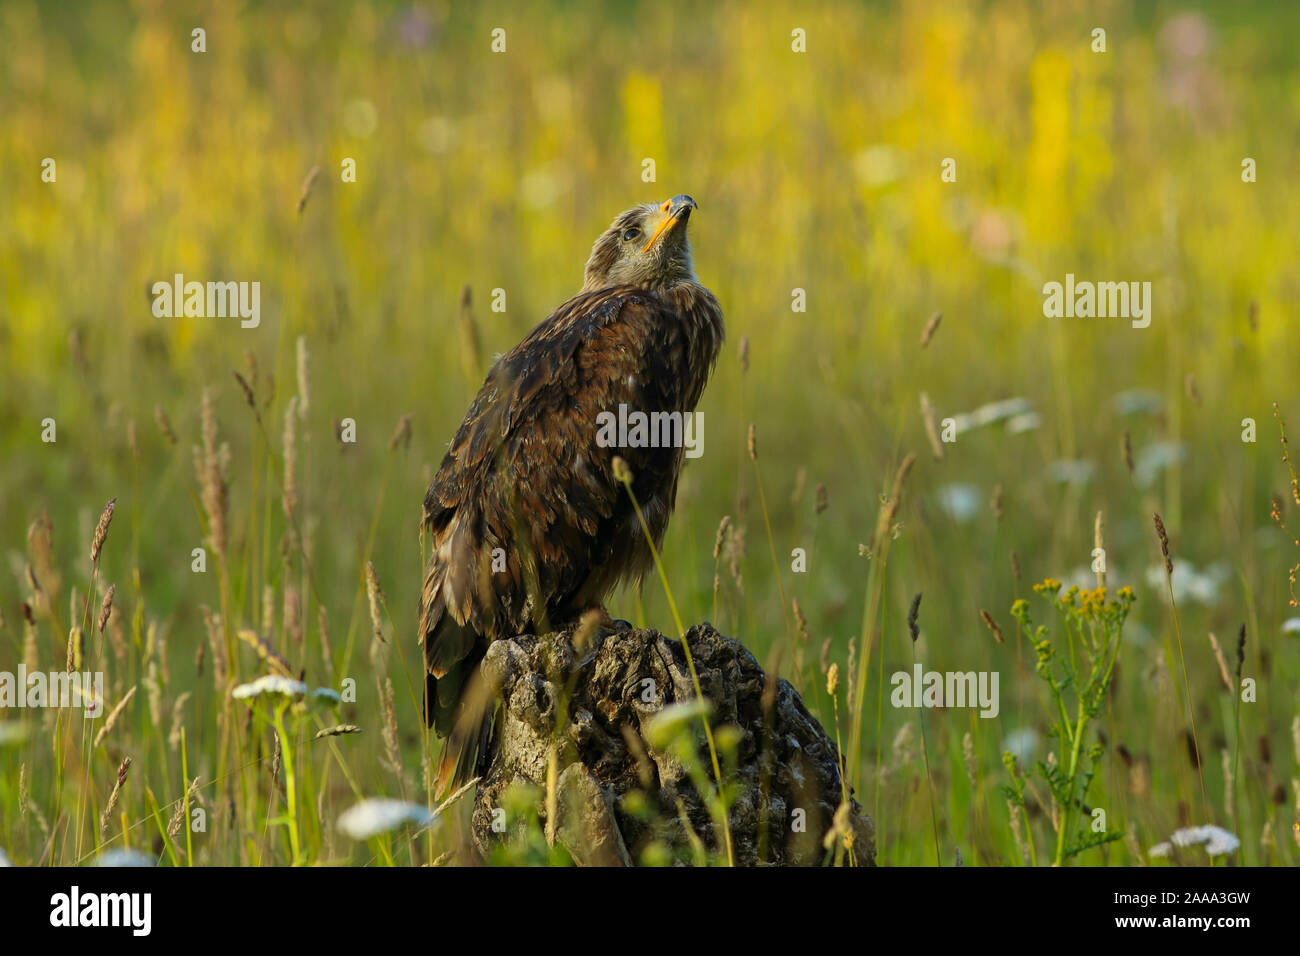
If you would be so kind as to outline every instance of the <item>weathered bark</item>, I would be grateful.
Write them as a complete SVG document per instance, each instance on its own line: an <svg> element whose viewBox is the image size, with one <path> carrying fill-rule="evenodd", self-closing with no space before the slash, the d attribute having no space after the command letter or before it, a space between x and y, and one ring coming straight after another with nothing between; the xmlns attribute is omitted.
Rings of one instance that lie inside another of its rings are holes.
<svg viewBox="0 0 1300 956"><path fill-rule="evenodd" d="M631 865L655 842L676 860L691 861L691 830L712 851L722 854L724 843L684 763L667 742L659 750L647 739L646 724L667 706L696 699L682 644L652 630L627 629L593 634L584 652L575 651L573 630L493 642L481 667L501 702L493 760L478 788L473 817L475 838L481 853L515 829L508 823L505 834L493 831L494 811L506 789L518 781L545 790L550 752L556 750L556 837L582 864ZM728 819L736 864L816 865L829 859L823 841L842 801L840 756L834 744L786 680L771 681L744 646L702 623L687 634L732 796ZM857 863L874 865L874 827L853 799L841 818L841 829L850 831ZM711 763L699 717L689 723L699 765L712 785ZM732 737L734 769L727 769L723 740ZM557 711L567 701L568 720L557 722Z"/></svg>

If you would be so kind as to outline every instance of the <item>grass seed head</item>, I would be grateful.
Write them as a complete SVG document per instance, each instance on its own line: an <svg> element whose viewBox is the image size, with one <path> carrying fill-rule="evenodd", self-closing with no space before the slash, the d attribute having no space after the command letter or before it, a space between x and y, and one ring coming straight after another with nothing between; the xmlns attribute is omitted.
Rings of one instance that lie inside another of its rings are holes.
<svg viewBox="0 0 1300 956"><path fill-rule="evenodd" d="M791 494L791 505L797 507L801 501L806 488L807 474L807 468L801 465L796 471L795 484Z"/></svg>
<svg viewBox="0 0 1300 956"><path fill-rule="evenodd" d="M170 419L160 405L155 405L154 412L155 421L164 437L170 445L174 446L178 444L178 438L172 426Z"/></svg>
<svg viewBox="0 0 1300 956"><path fill-rule="evenodd" d="M133 685L108 715L103 726L96 735L94 739L92 749L98 749L102 742L115 727L122 713L133 698L138 685Z"/></svg>
<svg viewBox="0 0 1300 956"><path fill-rule="evenodd" d="M467 283L462 287L458 313L458 323L460 334L461 356L462 366L467 379L472 384L477 385L483 376L483 368L481 339L472 306L472 287Z"/></svg>
<svg viewBox="0 0 1300 956"><path fill-rule="evenodd" d="M913 643L917 641L919 637L919 610L922 598L922 592L917 592L911 602L907 618L907 624Z"/></svg>
<svg viewBox="0 0 1300 956"><path fill-rule="evenodd" d="M1208 636L1220 673L1221 678L1226 688L1231 692L1233 687L1224 655L1216 637L1213 632L1209 632Z"/></svg>
<svg viewBox="0 0 1300 956"><path fill-rule="evenodd" d="M973 791L977 789L978 761L971 733L966 730L962 739L963 760L966 770L968 779Z"/></svg>
<svg viewBox="0 0 1300 956"><path fill-rule="evenodd" d="M731 520L729 515L724 515L719 524L716 532L713 553L713 557L716 562L718 559L730 528Z"/></svg>
<svg viewBox="0 0 1300 956"><path fill-rule="evenodd" d="M115 585L110 585L104 596L99 613L97 623L97 628L100 634L103 634L113 608L113 600L115 593Z"/></svg>
<svg viewBox="0 0 1300 956"><path fill-rule="evenodd" d="M412 414L403 414L400 419L388 446L390 451L394 451L400 447L404 449L409 449L412 432L411 426Z"/></svg>
<svg viewBox="0 0 1300 956"><path fill-rule="evenodd" d="M322 168L318 165L314 165L307 174L300 188L300 194L296 206L297 215L301 216L315 185Z"/></svg>
<svg viewBox="0 0 1300 956"><path fill-rule="evenodd" d="M383 593L373 562L367 562L365 573L369 610L374 635L379 642L386 643L383 633L380 606L381 600L386 606L386 599Z"/></svg>
<svg viewBox="0 0 1300 956"><path fill-rule="evenodd" d="M260 422L260 416L252 387L240 372L232 370L233 375L240 387L245 401L249 408L254 411L255 416Z"/></svg>
<svg viewBox="0 0 1300 956"><path fill-rule="evenodd" d="M132 758L128 756L123 758L117 771L115 783L100 820L100 831L101 839L107 832L108 826L119 799L121 790L125 783L132 763Z"/></svg>
<svg viewBox="0 0 1300 956"><path fill-rule="evenodd" d="M80 670L83 662L84 648L84 635L81 627L73 626L70 630L67 648L67 654L66 669L67 673L73 673Z"/></svg>
<svg viewBox="0 0 1300 956"><path fill-rule="evenodd" d="M806 618L797 599L792 598L791 602L793 615L797 632L801 641L806 643L809 639L809 635Z"/></svg>
<svg viewBox="0 0 1300 956"><path fill-rule="evenodd" d="M108 501L102 512L94 532L90 553L92 563L97 563L99 559L115 509L116 497Z"/></svg>
<svg viewBox="0 0 1300 956"><path fill-rule="evenodd" d="M592 644L606 615L601 609L591 608L583 613L578 625L574 630L572 640L574 648L579 654L584 653Z"/></svg>
<svg viewBox="0 0 1300 956"><path fill-rule="evenodd" d="M252 629L242 628L235 632L238 638L253 649L257 655L268 667L274 674L287 679L293 679L295 675L288 661L280 655Z"/></svg>
<svg viewBox="0 0 1300 956"><path fill-rule="evenodd" d="M310 407L310 357L305 336L300 335L297 340L296 347L296 366L298 410L299 419L306 421Z"/></svg>
<svg viewBox="0 0 1300 956"><path fill-rule="evenodd" d="M329 663L333 661L333 653L330 639L330 635L327 612L324 606L318 606L318 627L322 653L325 662Z"/></svg>
<svg viewBox="0 0 1300 956"><path fill-rule="evenodd" d="M1153 513L1154 526L1158 536L1167 573L1172 575L1173 569L1169 541L1165 526L1159 513Z"/></svg>
<svg viewBox="0 0 1300 956"><path fill-rule="evenodd" d="M931 446L933 457L937 460L944 460L944 449L937 429L935 413L927 392L922 391L920 395L920 406L927 437Z"/></svg>
<svg viewBox="0 0 1300 956"><path fill-rule="evenodd" d="M920 342L921 348L926 348L933 337L939 326L942 318L942 313L937 311L931 315L931 316L924 327L921 335Z"/></svg>
<svg viewBox="0 0 1300 956"><path fill-rule="evenodd" d="M1237 664L1236 669L1237 682L1240 683L1245 657L1246 633L1246 626L1244 622L1240 626L1237 644L1236 659ZM1300 761L1300 746L1297 749L1297 760Z"/></svg>
<svg viewBox="0 0 1300 956"><path fill-rule="evenodd" d="M980 615L983 621L993 635L995 639L999 644L1004 643L1004 639L1000 627L986 609L980 609Z"/></svg>
<svg viewBox="0 0 1300 956"><path fill-rule="evenodd" d="M359 726L351 724L340 724L324 728L314 735L313 739L321 739L327 737L359 734L363 731Z"/></svg>
<svg viewBox="0 0 1300 956"><path fill-rule="evenodd" d="M201 406L202 451L195 454L197 475L201 488L201 500L207 517L210 543L218 558L225 561L227 538L227 486L221 467L216 418L211 389L205 388L202 393Z"/></svg>

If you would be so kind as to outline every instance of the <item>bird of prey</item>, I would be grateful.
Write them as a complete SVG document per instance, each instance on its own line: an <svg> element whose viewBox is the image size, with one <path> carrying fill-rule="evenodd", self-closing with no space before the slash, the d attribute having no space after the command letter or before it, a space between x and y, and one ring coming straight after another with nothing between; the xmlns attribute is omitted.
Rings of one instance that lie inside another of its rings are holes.
<svg viewBox="0 0 1300 956"><path fill-rule="evenodd" d="M632 501L614 474L614 457L622 457L632 473L631 487L658 548L674 505L683 452L682 443L613 447L599 435L598 417L607 411L693 414L724 339L721 305L695 277L686 226L697 204L690 196L678 195L666 201L635 206L615 218L593 245L581 290L496 361L454 437L424 500L423 527L433 543L420 597L419 632L426 667L425 718L445 741L435 777L442 793L479 775L490 760L495 709L479 675L479 664L493 639L562 628L593 609L611 626L603 601L620 581L642 577L654 561Z"/></svg>

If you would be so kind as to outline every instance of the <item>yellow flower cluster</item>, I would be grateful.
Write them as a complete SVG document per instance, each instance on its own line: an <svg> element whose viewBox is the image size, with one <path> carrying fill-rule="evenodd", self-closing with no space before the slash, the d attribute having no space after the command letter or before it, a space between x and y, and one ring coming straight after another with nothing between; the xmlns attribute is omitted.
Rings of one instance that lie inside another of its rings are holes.
<svg viewBox="0 0 1300 956"><path fill-rule="evenodd" d="M1062 583L1057 579L1049 577L1032 587L1035 592L1052 597L1061 611L1079 617L1099 616L1105 614L1120 614L1127 611L1136 599L1132 587L1124 586L1115 591L1115 598L1108 601L1108 592L1106 586L1083 590L1075 584L1061 594ZM1021 607L1022 614L1027 608ZM1013 615L1017 611L1013 605Z"/></svg>

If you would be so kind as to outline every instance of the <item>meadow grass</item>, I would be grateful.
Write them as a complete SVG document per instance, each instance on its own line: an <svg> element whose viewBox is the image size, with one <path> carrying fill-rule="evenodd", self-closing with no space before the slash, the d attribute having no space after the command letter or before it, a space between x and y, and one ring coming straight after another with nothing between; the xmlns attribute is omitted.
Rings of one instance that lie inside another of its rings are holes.
<svg viewBox="0 0 1300 956"><path fill-rule="evenodd" d="M81 865L107 850L136 849L163 865L442 864L465 860L469 799L360 840L336 825L346 810L374 796L439 810L430 777L439 743L423 726L414 612L429 544L418 530L422 495L491 360L577 289L590 243L618 210L685 190L701 202L691 227L697 272L724 304L730 339L703 400L707 453L687 466L654 576L613 596L610 612L671 634L707 618L795 686L846 752L846 786L874 817L883 865L1143 865L1177 827L1215 822L1241 837L1233 863L1295 865L1300 801L1300 639L1295 598L1300 496L1279 426L1297 420L1294 247L1300 195L1284 171L1300 126L1293 8L1154 3L1107 9L1108 53L1092 53L1087 10L919 1L903 4L571 4L522 9L376 3L314 9L99 3L74 16L31 1L0 5L0 174L7 185L0 225L0 671L104 671L103 716L87 722L78 708L0 712L0 848L18 864ZM1041 286L1065 276L1154 282L1154 322L1043 317ZM150 285L175 275L262 282L262 322L153 316ZM1001 713L891 707L891 674L926 669L1001 673ZM1031 633L1014 609L1046 578L1101 597ZM493 863L565 864L540 822ZM698 783L726 806L726 754L711 728ZM231 694L267 674L306 685L306 693ZM518 795L511 811L536 817L546 793ZM1119 631L1109 609L1124 586L1133 596ZM726 847L699 845L692 860L725 864ZM1040 670L1042 640L1069 671ZM207 28L207 53L190 52L193 26ZM1241 181L1242 157L1258 160L1259 182ZM508 29L507 53L489 51L495 26ZM792 28L807 30L808 53L790 52ZM940 181L943 158L957 158L957 182ZM57 182L40 181L42 158L57 160ZM357 182L339 180L345 158L357 160ZM1237 635L1216 653L1207 635Z"/></svg>

